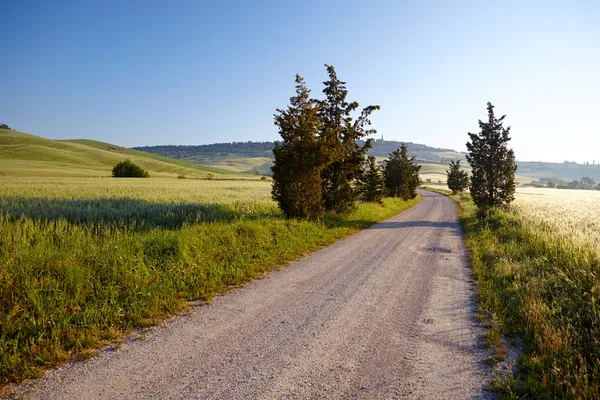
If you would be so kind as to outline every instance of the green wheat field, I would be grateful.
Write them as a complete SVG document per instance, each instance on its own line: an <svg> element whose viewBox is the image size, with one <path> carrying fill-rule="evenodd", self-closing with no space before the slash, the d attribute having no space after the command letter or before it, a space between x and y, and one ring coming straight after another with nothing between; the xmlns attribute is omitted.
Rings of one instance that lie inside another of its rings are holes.
<svg viewBox="0 0 600 400"><path fill-rule="evenodd" d="M189 301L206 300L231 288L263 275L275 268L415 205L419 200L384 199L384 205L363 202L351 214L329 215L320 223L285 220L271 197L271 181L178 161L92 141L54 141L12 131L0 131L0 385L38 376L51 367L74 359L90 357L102 346L118 340L133 330L156 324L187 307ZM109 178L112 164L127 157L147 169L152 177L143 179Z"/></svg>

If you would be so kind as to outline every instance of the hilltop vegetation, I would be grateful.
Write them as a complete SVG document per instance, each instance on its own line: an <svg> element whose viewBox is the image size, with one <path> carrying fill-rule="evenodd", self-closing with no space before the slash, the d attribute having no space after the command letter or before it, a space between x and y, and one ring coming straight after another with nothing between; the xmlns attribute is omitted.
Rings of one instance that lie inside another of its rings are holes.
<svg viewBox="0 0 600 400"><path fill-rule="evenodd" d="M55 176L88 177L107 177L111 175L111 170L115 164L128 158L133 162L158 177L165 177L183 175L192 177L203 178L209 173L229 176L234 174L230 171L208 167L179 160L174 160L164 157L125 148L105 143L87 140L52 140L8 129L0 129L0 176Z"/></svg>

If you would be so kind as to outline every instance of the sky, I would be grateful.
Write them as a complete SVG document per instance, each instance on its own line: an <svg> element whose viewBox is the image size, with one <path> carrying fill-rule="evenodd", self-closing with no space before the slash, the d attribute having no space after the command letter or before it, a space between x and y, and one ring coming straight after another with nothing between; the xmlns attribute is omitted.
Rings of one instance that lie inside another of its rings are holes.
<svg viewBox="0 0 600 400"><path fill-rule="evenodd" d="M486 119L486 102L491 101L498 115L506 115L517 160L600 162L600 1L412 1L188 1L27 1L0 0L2 23L0 39L0 121L20 131L54 139L87 138L127 146L278 140L279 136L272 117L277 108L285 108L294 92L294 74L304 76L315 97L322 97L322 82L327 79L324 63L334 65L339 78L347 82L349 99L362 105L379 104L382 109L372 115L373 127L387 140L406 141L466 151L467 132L478 132L478 119Z"/></svg>

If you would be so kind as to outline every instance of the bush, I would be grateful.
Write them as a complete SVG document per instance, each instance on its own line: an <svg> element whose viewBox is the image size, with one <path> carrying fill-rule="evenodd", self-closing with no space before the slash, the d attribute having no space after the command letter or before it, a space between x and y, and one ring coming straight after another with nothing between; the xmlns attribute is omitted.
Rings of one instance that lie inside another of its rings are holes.
<svg viewBox="0 0 600 400"><path fill-rule="evenodd" d="M131 162L129 158L127 160L119 162L113 167L112 172L112 177L123 177L144 178L149 176L148 172L144 169L137 165Z"/></svg>

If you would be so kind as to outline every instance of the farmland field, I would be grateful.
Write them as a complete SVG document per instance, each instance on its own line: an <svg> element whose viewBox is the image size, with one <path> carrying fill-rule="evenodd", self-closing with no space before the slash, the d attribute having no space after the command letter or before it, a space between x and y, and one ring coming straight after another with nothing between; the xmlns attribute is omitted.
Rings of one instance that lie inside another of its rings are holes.
<svg viewBox="0 0 600 400"><path fill-rule="evenodd" d="M0 354L0 385L39 375L45 369L73 358L91 356L97 347L119 338L129 330L157 323L186 307L186 301L210 298L230 287L260 276L282 264L329 244L366 226L394 215L417 203L419 198L407 202L397 199L384 199L384 206L364 202L348 215L327 215L322 224L284 219L270 195L271 181L211 180L153 178L137 179L0 176Z"/></svg>
<svg viewBox="0 0 600 400"><path fill-rule="evenodd" d="M497 383L515 398L600 398L600 193L595 191L519 188L510 210L497 212L483 223L477 218L473 203L465 199L459 199L459 212L465 231L465 244L469 251L478 290L481 311L489 320L490 329L487 340L501 360L506 354L506 347L499 338L501 333L510 339L520 336L526 340L524 350L519 360L521 375Z"/></svg>
<svg viewBox="0 0 600 400"><path fill-rule="evenodd" d="M587 245L600 252L600 191L588 190L569 190L538 188L518 188L513 206L516 212L523 220L549 235L569 241L577 245Z"/></svg>

